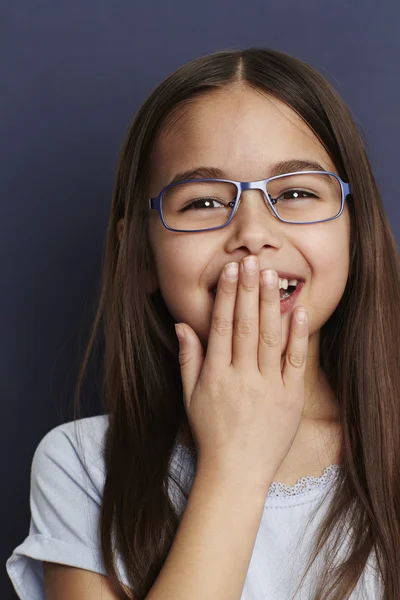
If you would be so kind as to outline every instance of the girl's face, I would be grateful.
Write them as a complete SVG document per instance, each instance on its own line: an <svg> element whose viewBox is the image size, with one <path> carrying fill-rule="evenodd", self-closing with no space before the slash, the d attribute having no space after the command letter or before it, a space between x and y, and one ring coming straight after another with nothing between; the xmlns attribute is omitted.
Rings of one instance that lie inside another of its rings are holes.
<svg viewBox="0 0 400 600"><path fill-rule="evenodd" d="M191 233L171 232L164 227L156 210L149 213L148 232L155 263L151 292L159 287L167 307L175 321L190 324L206 349L212 313L213 302L208 289L218 278L225 264L232 261L240 262L242 258L250 254L258 256L261 269L269 267L282 272L287 271L297 274L306 281L296 305L305 305L309 313L309 329L310 333L307 369L319 358L319 331L335 310L343 294L348 276L350 221L347 203L340 218L328 222L306 225L295 225L282 223L272 214L260 190L247 190L242 195L240 207L229 225L219 230ZM327 171L338 173L327 153L309 127L284 103L245 86L238 86L218 91L194 100L171 126L164 128L156 142L152 158L152 180L149 192L151 197L158 195L177 173L199 167L211 167L219 169L224 173L223 178L241 181L257 181L271 176L275 163L292 159L310 160L318 163ZM282 355L286 352L291 312L281 315L282 335Z"/></svg>

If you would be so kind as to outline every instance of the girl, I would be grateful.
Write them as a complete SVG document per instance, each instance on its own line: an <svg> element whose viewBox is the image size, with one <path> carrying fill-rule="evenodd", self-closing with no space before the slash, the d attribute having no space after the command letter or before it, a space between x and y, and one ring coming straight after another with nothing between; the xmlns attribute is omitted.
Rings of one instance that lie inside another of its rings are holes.
<svg viewBox="0 0 400 600"><path fill-rule="evenodd" d="M400 273L397 247L361 139L347 107L321 75L305 63L275 50L255 48L221 52L192 61L168 77L145 102L128 132L116 179L99 306L77 386L75 421L56 427L41 440L32 463L30 532L7 562L7 569L19 597L25 600L116 600L181 600L393 599L400 598L400 371L398 344L400 337ZM104 416L77 419L82 380L100 332L104 332Z"/></svg>

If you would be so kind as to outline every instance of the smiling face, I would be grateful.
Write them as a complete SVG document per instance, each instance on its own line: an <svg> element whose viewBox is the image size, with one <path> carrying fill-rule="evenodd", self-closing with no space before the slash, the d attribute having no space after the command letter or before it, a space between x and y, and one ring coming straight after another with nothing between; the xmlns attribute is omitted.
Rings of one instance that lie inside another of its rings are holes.
<svg viewBox="0 0 400 600"><path fill-rule="evenodd" d="M209 292L210 285L216 282L225 264L251 254L258 256L261 269L268 267L278 271L298 274L306 282L296 305L305 305L309 312L310 337L307 370L319 359L319 331L335 310L345 289L349 269L350 220L347 203L340 218L328 222L306 225L296 225L280 222L269 209L260 190L248 190L243 193L238 211L229 225L219 230L191 233L173 232L165 229L156 211L149 213L148 230L155 266L152 292L159 287L165 302L175 322L189 323L206 349L211 319L213 302ZM282 161L301 160L317 162L326 170L337 173L335 166L310 128L284 103L246 86L235 86L195 99L174 124L162 130L153 149L152 162L152 178L149 196L155 197L178 173L203 166L221 170L224 178L240 181L256 181L272 176L275 164ZM282 315L282 355L286 352L291 312Z"/></svg>

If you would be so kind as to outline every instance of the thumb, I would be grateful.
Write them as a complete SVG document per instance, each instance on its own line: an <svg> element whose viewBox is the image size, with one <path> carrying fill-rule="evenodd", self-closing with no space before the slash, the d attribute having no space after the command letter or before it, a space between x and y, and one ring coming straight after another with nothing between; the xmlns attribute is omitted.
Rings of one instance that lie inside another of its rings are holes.
<svg viewBox="0 0 400 600"><path fill-rule="evenodd" d="M194 388L195 388L200 375L204 359L203 347L198 337L191 327L185 324L176 324L175 328L179 343L179 359L183 389L185 400L185 405L189 407Z"/></svg>

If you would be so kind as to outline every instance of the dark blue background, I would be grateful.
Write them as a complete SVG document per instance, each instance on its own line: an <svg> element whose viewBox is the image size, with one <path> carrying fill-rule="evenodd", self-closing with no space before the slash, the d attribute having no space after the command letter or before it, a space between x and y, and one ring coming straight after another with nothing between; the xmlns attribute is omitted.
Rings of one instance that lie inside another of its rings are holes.
<svg viewBox="0 0 400 600"><path fill-rule="evenodd" d="M197 3L179 0L111 1L4 0L0 5L0 247L1 273L0 314L1 322L0 391L3 412L1 438L1 564L28 533L30 467L34 450L45 433L58 424L72 419L72 390L98 285L114 177L119 153L128 125L140 104L163 78L187 61L214 51L252 46L267 46L290 53L310 63L328 78L349 105L367 143L370 158L396 238L400 239L400 206L398 187L400 79L400 5L396 0L330 1L203 0ZM0 598L15 598L4 568L0 576ZM96 396L88 394L88 415L101 412Z"/></svg>

